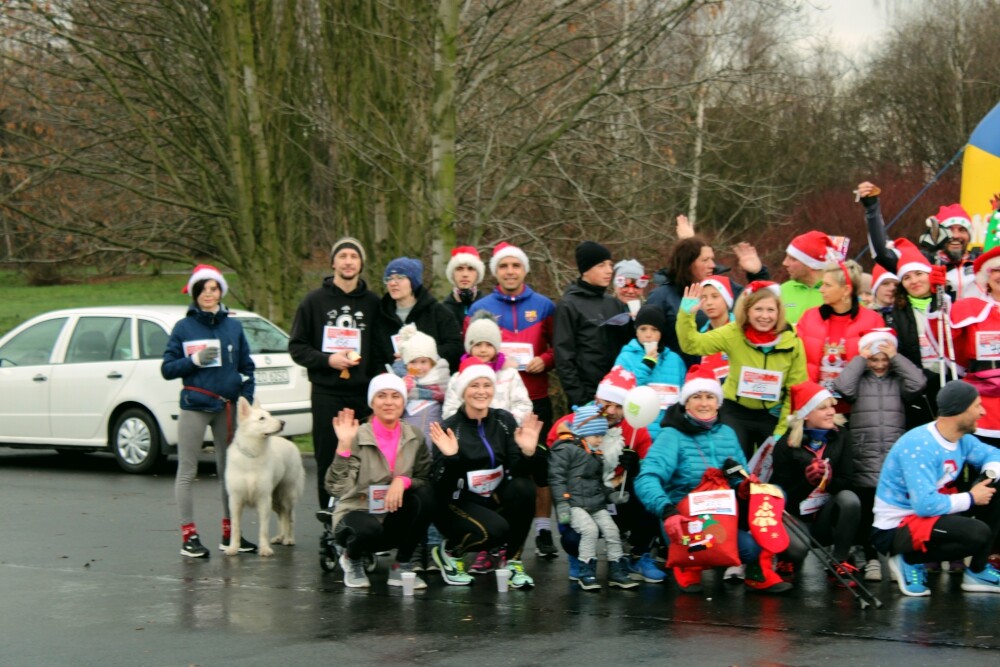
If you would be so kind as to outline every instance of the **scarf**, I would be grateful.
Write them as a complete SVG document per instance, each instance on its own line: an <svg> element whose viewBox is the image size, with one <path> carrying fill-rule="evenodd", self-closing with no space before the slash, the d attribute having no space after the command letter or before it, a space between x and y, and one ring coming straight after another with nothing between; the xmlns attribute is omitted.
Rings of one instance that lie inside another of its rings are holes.
<svg viewBox="0 0 1000 667"><path fill-rule="evenodd" d="M752 346L760 348L765 347L772 347L776 345L780 336L775 331L765 332L760 332L748 324L744 326L744 334L747 341Z"/></svg>
<svg viewBox="0 0 1000 667"><path fill-rule="evenodd" d="M822 429L804 428L803 432L808 440L807 446L811 449L815 450L826 444L828 436L830 432L828 429Z"/></svg>
<svg viewBox="0 0 1000 667"><path fill-rule="evenodd" d="M921 312L927 312L932 298L930 296L922 298L914 297L908 294L907 298L911 306L915 309Z"/></svg>
<svg viewBox="0 0 1000 667"><path fill-rule="evenodd" d="M718 416L715 417L709 420L703 420L696 417L690 413L685 411L684 416L686 420L694 426L703 430L707 431L714 427L718 422Z"/></svg>

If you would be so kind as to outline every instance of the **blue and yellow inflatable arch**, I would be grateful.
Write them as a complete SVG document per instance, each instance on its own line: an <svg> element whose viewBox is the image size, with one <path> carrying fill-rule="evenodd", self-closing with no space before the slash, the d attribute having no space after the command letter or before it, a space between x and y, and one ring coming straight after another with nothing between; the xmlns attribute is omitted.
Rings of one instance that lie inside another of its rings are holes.
<svg viewBox="0 0 1000 667"><path fill-rule="evenodd" d="M984 239L979 234L985 234L991 212L990 199L996 193L1000 193L1000 104L998 104L982 120L971 135L964 152L961 191L961 204L973 219L978 238L974 238L974 242L985 243L987 248L997 243L991 239Z"/></svg>

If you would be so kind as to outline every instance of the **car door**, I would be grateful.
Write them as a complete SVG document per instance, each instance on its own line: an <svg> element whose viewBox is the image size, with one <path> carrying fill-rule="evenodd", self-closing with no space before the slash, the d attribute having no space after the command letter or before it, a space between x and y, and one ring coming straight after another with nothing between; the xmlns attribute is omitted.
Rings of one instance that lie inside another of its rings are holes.
<svg viewBox="0 0 1000 667"><path fill-rule="evenodd" d="M32 325L16 334L0 347L0 438L12 442L45 442L51 433L49 417L52 357L67 318L61 317L42 321Z"/></svg>
<svg viewBox="0 0 1000 667"><path fill-rule="evenodd" d="M51 435L53 442L91 442L103 444L107 439L105 424L108 414L116 403L116 398L134 371L135 365L132 337L132 318L117 316L83 316L76 321L62 363L53 366L50 394Z"/></svg>

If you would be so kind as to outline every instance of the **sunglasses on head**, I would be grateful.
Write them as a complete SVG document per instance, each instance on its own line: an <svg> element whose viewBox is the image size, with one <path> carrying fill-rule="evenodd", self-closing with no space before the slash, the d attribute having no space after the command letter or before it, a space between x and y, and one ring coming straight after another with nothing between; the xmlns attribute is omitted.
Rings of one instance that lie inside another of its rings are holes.
<svg viewBox="0 0 1000 667"><path fill-rule="evenodd" d="M645 288L649 284L649 280L647 276L643 276L637 279L632 278L628 278L624 276L616 276L614 282L616 288L620 288L631 287L641 289Z"/></svg>

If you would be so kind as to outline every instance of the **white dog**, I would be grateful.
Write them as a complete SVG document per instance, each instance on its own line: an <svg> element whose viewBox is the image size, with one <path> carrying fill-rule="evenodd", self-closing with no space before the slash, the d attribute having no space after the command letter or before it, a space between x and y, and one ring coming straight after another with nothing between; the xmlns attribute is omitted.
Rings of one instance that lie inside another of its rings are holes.
<svg viewBox="0 0 1000 667"><path fill-rule="evenodd" d="M259 521L259 552L261 556L270 556L274 553L269 544L293 545L294 506L302 494L305 480L305 472L298 449L290 440L276 436L284 426L284 422L273 417L256 402L252 405L241 396L237 408L237 429L232 442L228 448L225 478L231 517L231 538L225 553L230 556L237 555L241 539L241 514L244 507L256 507ZM278 514L278 534L273 540L269 539L270 513L272 509Z"/></svg>

